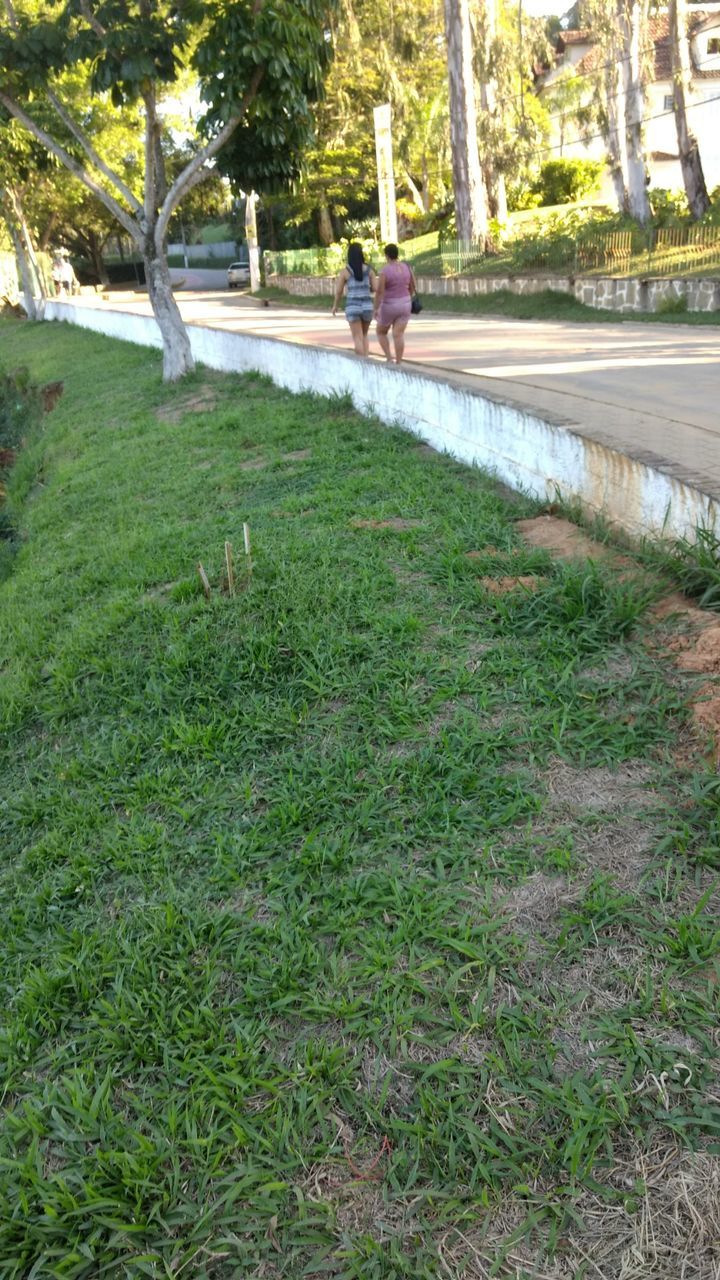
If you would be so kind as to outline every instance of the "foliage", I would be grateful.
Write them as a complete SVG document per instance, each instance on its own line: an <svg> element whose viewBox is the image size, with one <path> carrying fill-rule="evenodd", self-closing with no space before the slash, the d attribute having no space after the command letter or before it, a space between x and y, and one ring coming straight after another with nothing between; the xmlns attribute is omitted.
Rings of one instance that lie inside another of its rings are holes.
<svg viewBox="0 0 720 1280"><path fill-rule="evenodd" d="M604 167L603 162L590 160L557 158L543 162L532 188L539 196L541 205L559 205L578 201L597 192Z"/></svg>
<svg viewBox="0 0 720 1280"><path fill-rule="evenodd" d="M19 448L39 419L41 408L40 394L38 388L32 384L29 370L23 366L6 373L0 370L0 451L9 450L13 451Z"/></svg>
<svg viewBox="0 0 720 1280"><path fill-rule="evenodd" d="M332 52L326 37L327 15L335 0L258 0L224 0L144 3L133 0L66 0L51 7L34 0L17 0L16 10L0 32L0 103L55 159L84 183L131 238L147 263L150 297L163 340L166 379L176 379L194 367L190 344L172 294L165 252L169 221L184 195L215 173L214 162L225 145L223 164L236 182L258 186L260 174L269 183L274 174L284 180L295 171L299 150L308 143L312 123L309 105L319 97ZM135 190L94 150L92 121L78 117L64 95L67 74L85 76L90 106L110 102L119 109L143 108L145 134L142 170ZM197 79L204 110L188 124L188 159L172 182L168 140L172 139L171 121L162 115L161 101L186 88L186 63ZM35 116L39 109L49 118L44 125ZM73 143L69 149L63 145L69 132Z"/></svg>
<svg viewBox="0 0 720 1280"><path fill-rule="evenodd" d="M717 1141L719 951L714 880L702 881L703 858L717 858L717 780L676 754L686 718L684 692L651 651L638 570L562 565L520 541L515 520L534 505L504 496L487 475L418 449L415 438L356 414L343 398L291 397L258 376L197 375L189 387L162 389L159 354L60 326L1 325L3 354L28 362L37 380L64 375L67 391L15 492L42 461L44 485L26 506L16 571L0 592L2 831L3 1124L0 1130L0 1269L4 1276L226 1276L328 1274L350 1280L428 1280L463 1269L466 1238L489 1275L509 1252L532 1275L575 1270L578 1256L608 1275L608 1222L639 1252L653 1218L652 1265L669 1277L680 1255L696 1275L711 1275L715 1233L697 1231L708 1158L679 1151ZM243 520L251 523L255 569L234 598L219 592L224 540L241 549ZM532 574L537 590L493 596L483 580ZM198 559L210 570L214 596L207 602L195 585ZM664 1217L676 1233L665 1251Z"/></svg>
<svg viewBox="0 0 720 1280"><path fill-rule="evenodd" d="M651 208L653 226L658 228L681 225L690 221L690 216L687 199L684 192L667 190L662 188L651 188L648 194Z"/></svg>

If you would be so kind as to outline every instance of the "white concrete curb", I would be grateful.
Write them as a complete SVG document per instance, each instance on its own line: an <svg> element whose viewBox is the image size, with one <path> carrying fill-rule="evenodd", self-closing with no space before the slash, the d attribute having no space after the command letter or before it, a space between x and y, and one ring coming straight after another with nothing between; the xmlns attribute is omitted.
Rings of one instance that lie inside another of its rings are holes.
<svg viewBox="0 0 720 1280"><path fill-rule="evenodd" d="M542 418L510 400L499 400L430 372L389 367L379 361L364 361L349 353L205 327L187 326L195 359L215 369L232 372L259 371L290 391L334 395L349 394L356 408L389 424L399 424L439 450L447 452L460 461L484 467L508 485L542 499L557 497L579 501L591 512L600 514L633 535L691 536L698 525L720 527L718 504L698 489L648 464L574 432L571 424ZM45 319L66 321L95 332L144 346L161 347L160 333L154 318L51 299L46 306Z"/></svg>

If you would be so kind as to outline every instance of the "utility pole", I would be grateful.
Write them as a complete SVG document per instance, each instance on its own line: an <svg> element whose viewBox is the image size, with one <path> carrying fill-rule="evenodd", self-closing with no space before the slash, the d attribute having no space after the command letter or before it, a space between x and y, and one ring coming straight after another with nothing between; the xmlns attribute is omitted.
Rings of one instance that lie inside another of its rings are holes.
<svg viewBox="0 0 720 1280"><path fill-rule="evenodd" d="M259 248L258 243L257 230L256 207L258 198L256 193L252 191L246 195L245 218L245 227L249 258L250 274L250 284L251 292L256 292L260 286Z"/></svg>

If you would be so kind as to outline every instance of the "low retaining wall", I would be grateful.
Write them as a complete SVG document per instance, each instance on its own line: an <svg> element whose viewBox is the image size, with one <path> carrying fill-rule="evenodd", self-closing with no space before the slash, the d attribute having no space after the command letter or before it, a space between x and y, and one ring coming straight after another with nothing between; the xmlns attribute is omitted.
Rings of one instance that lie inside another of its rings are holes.
<svg viewBox="0 0 720 1280"><path fill-rule="evenodd" d="M447 452L460 461L481 466L512 487L542 499L557 497L580 501L590 512L601 514L635 536L662 532L667 536L691 536L698 524L720 526L720 513L714 500L685 482L579 434L570 423L545 420L523 405L463 386L433 372L390 367L379 361L368 361L345 352L302 345L276 339L189 325L188 330L195 359L215 369L232 372L260 371L291 392L310 392L326 395L349 394L357 409L388 424L399 424L441 452ZM161 348L160 334L154 319L96 306L53 300L46 305L45 320L65 320L89 330L142 345Z"/></svg>
<svg viewBox="0 0 720 1280"><path fill-rule="evenodd" d="M464 276L444 277L418 276L418 291L429 296L465 296L486 295L503 289L521 295L549 290L574 295L577 300L589 306L623 313L656 312L665 299L684 299L688 311L711 312L720 309L720 279L701 278L653 279L601 276L596 277L483 275L475 277ZM299 295L308 296L315 294L332 295L334 288L334 277L307 277L292 275L269 276L267 282Z"/></svg>

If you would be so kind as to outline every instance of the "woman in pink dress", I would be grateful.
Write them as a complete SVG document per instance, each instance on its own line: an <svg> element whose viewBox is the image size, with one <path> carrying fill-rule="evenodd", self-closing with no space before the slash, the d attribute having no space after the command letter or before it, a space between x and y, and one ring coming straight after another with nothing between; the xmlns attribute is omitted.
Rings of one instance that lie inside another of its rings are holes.
<svg viewBox="0 0 720 1280"><path fill-rule="evenodd" d="M405 347L405 330L411 314L411 299L416 290L414 274L408 264L398 261L399 250L396 244L389 244L385 247L386 265L379 273L375 297L375 314L377 321L376 329L378 340L387 361L393 361L388 333L392 329L396 363L401 364Z"/></svg>

